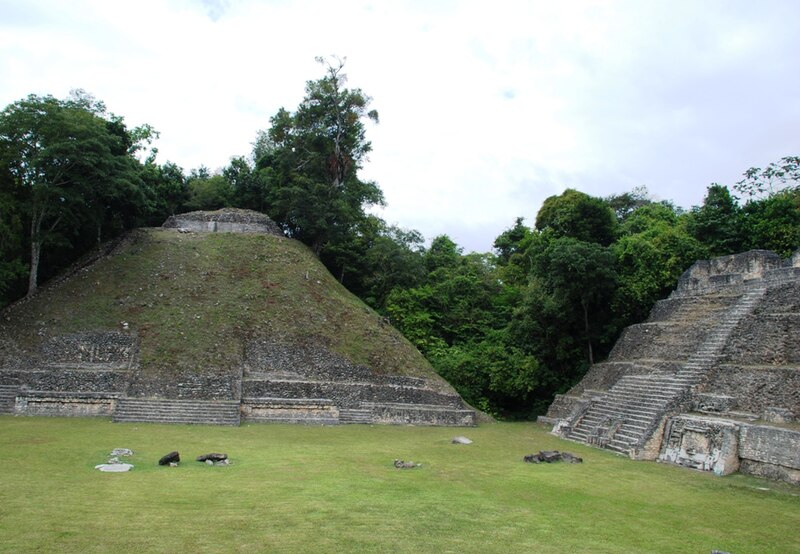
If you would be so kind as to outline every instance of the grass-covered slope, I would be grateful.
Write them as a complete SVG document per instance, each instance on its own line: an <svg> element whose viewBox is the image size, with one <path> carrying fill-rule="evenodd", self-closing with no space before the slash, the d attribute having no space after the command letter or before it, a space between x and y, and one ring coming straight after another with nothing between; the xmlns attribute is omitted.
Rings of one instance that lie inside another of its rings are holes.
<svg viewBox="0 0 800 554"><path fill-rule="evenodd" d="M12 360L34 356L49 337L72 333L115 330L137 334L139 341L139 364L143 371L165 371L218 368L224 371L241 366L247 343L262 338L296 344L311 341L357 364L369 366L375 373L420 376L439 380L425 359L396 330L340 285L305 246L293 240L262 234L202 233L179 233L174 230L146 229L133 232L110 254L64 280L44 288L35 297L4 310L0 322L0 368Z"/></svg>

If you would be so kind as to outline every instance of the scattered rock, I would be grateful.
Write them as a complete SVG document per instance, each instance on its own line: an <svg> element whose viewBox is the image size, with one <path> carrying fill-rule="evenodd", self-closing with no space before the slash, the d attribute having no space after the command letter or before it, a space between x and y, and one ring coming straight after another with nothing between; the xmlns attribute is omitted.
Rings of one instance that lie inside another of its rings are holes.
<svg viewBox="0 0 800 554"><path fill-rule="evenodd" d="M125 472L129 471L134 467L132 464L122 463L116 463L112 464L100 464L95 466L95 468L102 472Z"/></svg>
<svg viewBox="0 0 800 554"><path fill-rule="evenodd" d="M107 462L107 464L119 464L121 463L118 457L111 457Z"/></svg>
<svg viewBox="0 0 800 554"><path fill-rule="evenodd" d="M164 456L159 460L158 464L162 466L176 464L180 461L179 451L174 451Z"/></svg>
<svg viewBox="0 0 800 554"><path fill-rule="evenodd" d="M213 466L214 464L213 460L207 459L203 461L208 465L209 465ZM197 460L200 461L202 460Z"/></svg>
<svg viewBox="0 0 800 554"><path fill-rule="evenodd" d="M575 456L572 454L567 452L563 452L562 454L561 452L562 459L564 462L571 463L581 463L583 462L582 458Z"/></svg>
<svg viewBox="0 0 800 554"><path fill-rule="evenodd" d="M132 450L125 448L116 448L111 451L110 455L113 456L131 456L134 454Z"/></svg>
<svg viewBox="0 0 800 554"><path fill-rule="evenodd" d="M210 460L212 463L222 461L228 458L227 454L221 453L209 453L197 457L196 460L200 462L205 462Z"/></svg>
<svg viewBox="0 0 800 554"><path fill-rule="evenodd" d="M402 460L394 459L394 467L400 469L408 469L422 466L420 464L412 461L406 462Z"/></svg>
<svg viewBox="0 0 800 554"><path fill-rule="evenodd" d="M457 437L452 438L451 443L456 444L471 444L474 442L473 441L466 437L462 436L457 436Z"/></svg>
<svg viewBox="0 0 800 554"><path fill-rule="evenodd" d="M179 463L177 462L170 462L169 465L171 467L178 467Z"/></svg>
<svg viewBox="0 0 800 554"><path fill-rule="evenodd" d="M225 466L230 465L230 460L228 459L224 459L213 463L214 466Z"/></svg>
<svg viewBox="0 0 800 554"><path fill-rule="evenodd" d="M582 463L583 459L567 452L551 451L541 451L536 454L530 454L523 457L523 462L534 463L552 463L562 461L569 463Z"/></svg>

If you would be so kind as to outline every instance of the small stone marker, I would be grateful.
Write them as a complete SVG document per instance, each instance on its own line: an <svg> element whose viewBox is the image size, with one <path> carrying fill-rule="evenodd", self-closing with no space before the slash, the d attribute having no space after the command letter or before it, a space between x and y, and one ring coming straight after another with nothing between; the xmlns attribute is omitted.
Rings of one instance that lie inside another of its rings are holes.
<svg viewBox="0 0 800 554"><path fill-rule="evenodd" d="M125 448L116 448L111 451L110 455L113 456L131 456L134 454L132 450Z"/></svg>
<svg viewBox="0 0 800 554"><path fill-rule="evenodd" d="M211 461L212 463L227 460L228 457L227 454L221 453L209 453L197 457L195 461L204 462Z"/></svg>
<svg viewBox="0 0 800 554"><path fill-rule="evenodd" d="M452 444L471 444L474 442L473 441L466 437L462 436L456 436L458 437L454 437L451 441Z"/></svg>
<svg viewBox="0 0 800 554"><path fill-rule="evenodd" d="M125 472L129 471L134 467L132 464L122 463L116 463L112 464L100 464L95 466L95 468L102 472Z"/></svg>
<svg viewBox="0 0 800 554"><path fill-rule="evenodd" d="M164 456L159 460L158 464L162 466L169 465L174 468L180 460L179 451L174 451Z"/></svg>
<svg viewBox="0 0 800 554"><path fill-rule="evenodd" d="M420 464L412 461L406 462L402 460L394 459L394 467L400 469L408 469L422 466Z"/></svg>
<svg viewBox="0 0 800 554"><path fill-rule="evenodd" d="M541 451L537 454L530 454L523 457L523 462L534 463L552 463L562 461L569 463L582 463L582 459L568 452L550 451Z"/></svg>

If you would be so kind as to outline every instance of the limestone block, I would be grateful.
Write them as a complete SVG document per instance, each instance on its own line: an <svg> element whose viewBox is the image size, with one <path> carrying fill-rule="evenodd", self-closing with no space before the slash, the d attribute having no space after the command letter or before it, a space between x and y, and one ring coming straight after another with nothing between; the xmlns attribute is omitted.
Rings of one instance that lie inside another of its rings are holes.
<svg viewBox="0 0 800 554"><path fill-rule="evenodd" d="M676 416L667 421L659 460L705 471L712 471L718 475L726 475L737 471L739 467L738 450L739 425L734 422L723 420L690 416Z"/></svg>
<svg viewBox="0 0 800 554"><path fill-rule="evenodd" d="M739 454L741 458L797 470L800 470L800 431L769 426L747 425L742 428L739 447Z"/></svg>

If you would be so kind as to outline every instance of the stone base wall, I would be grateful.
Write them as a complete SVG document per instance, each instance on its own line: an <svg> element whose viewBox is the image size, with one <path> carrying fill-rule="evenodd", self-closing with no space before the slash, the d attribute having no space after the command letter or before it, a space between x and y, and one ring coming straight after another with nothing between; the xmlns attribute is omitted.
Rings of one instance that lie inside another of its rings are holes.
<svg viewBox="0 0 800 554"><path fill-rule="evenodd" d="M462 407L463 403L458 395L449 395L430 389L370 383L346 383L330 381L264 380L251 380L245 379L242 384L242 396L247 397L297 398L328 398L340 407L357 407L363 402L386 402L434 405L456 408Z"/></svg>
<svg viewBox="0 0 800 554"><path fill-rule="evenodd" d="M718 367L713 370L699 392L701 394L714 394L733 398L732 405L727 409L720 409L721 413L732 410L748 413L760 418L770 408L779 407L785 409L792 413L794 419L800 421L800 367L743 366L726 364Z"/></svg>
<svg viewBox="0 0 800 554"><path fill-rule="evenodd" d="M98 370L82 369L58 369L50 368L41 370L15 372L17 377L16 381L22 389L62 392L79 391L90 393L111 392L123 394L127 387L129 372L122 370L110 370L102 369ZM0 378L6 382L2 374Z"/></svg>
<svg viewBox="0 0 800 554"><path fill-rule="evenodd" d="M227 208L216 211L198 211L181 214L169 217L162 227L195 232L223 232L246 233L263 233L283 237L283 231L267 216L256 211Z"/></svg>
<svg viewBox="0 0 800 554"><path fill-rule="evenodd" d="M674 294L678 295L687 294L704 294L722 289L754 279L762 279L769 270L781 268L784 264L783 260L775 253L764 250L753 250L748 252L715 258L710 260L701 260L692 265L681 277Z"/></svg>
<svg viewBox="0 0 800 554"><path fill-rule="evenodd" d="M569 395L561 395L557 394L552 404L551 404L545 417L537 419L546 422L555 421L563 419L568 420L573 420L575 416L589 405L590 400L579 396Z"/></svg>
<svg viewBox="0 0 800 554"><path fill-rule="evenodd" d="M177 370L173 373L162 372L154 376L142 371L132 372L128 389L128 395L136 398L153 397L192 400L238 400L241 396L241 374L235 370L221 370L217 369L208 371L194 370Z"/></svg>
<svg viewBox="0 0 800 554"><path fill-rule="evenodd" d="M689 415L679 415L668 419L664 433L659 460L695 469L714 472L719 475L726 475L737 471L748 474L776 479L800 485L800 431L764 425L758 425L723 419Z"/></svg>
<svg viewBox="0 0 800 554"><path fill-rule="evenodd" d="M121 332L97 331L93 332L70 334L53 337L43 344L41 356L48 364L57 367L88 367L99 366L119 369L131 367L135 361L137 350L137 339L135 335Z"/></svg>
<svg viewBox="0 0 800 554"><path fill-rule="evenodd" d="M389 404L376 404L371 406L373 422L383 424L406 425L457 426L475 426L475 413L471 410L449 410L436 406Z"/></svg>
<svg viewBox="0 0 800 554"><path fill-rule="evenodd" d="M729 421L678 416L668 419L664 432L659 460L699 470L712 471L718 475L726 475L739 470L738 442L739 436L739 425Z"/></svg>
<svg viewBox="0 0 800 554"><path fill-rule="evenodd" d="M33 392L18 395L14 409L15 415L40 416L111 416L115 410L117 399L112 397L99 397L76 393L72 395L66 395L56 396L50 391L37 394Z"/></svg>
<svg viewBox="0 0 800 554"><path fill-rule="evenodd" d="M707 321L701 320L696 322L656 322L631 325L625 329L615 345L609 357L609 361L630 361L640 359L684 360L689 358L697 349L709 333L711 327Z"/></svg>
<svg viewBox="0 0 800 554"><path fill-rule="evenodd" d="M251 422L275 422L321 424L337 424L339 420L339 410L331 401L323 399L306 399L302 400L288 399L276 399L244 398L241 407L242 418Z"/></svg>

